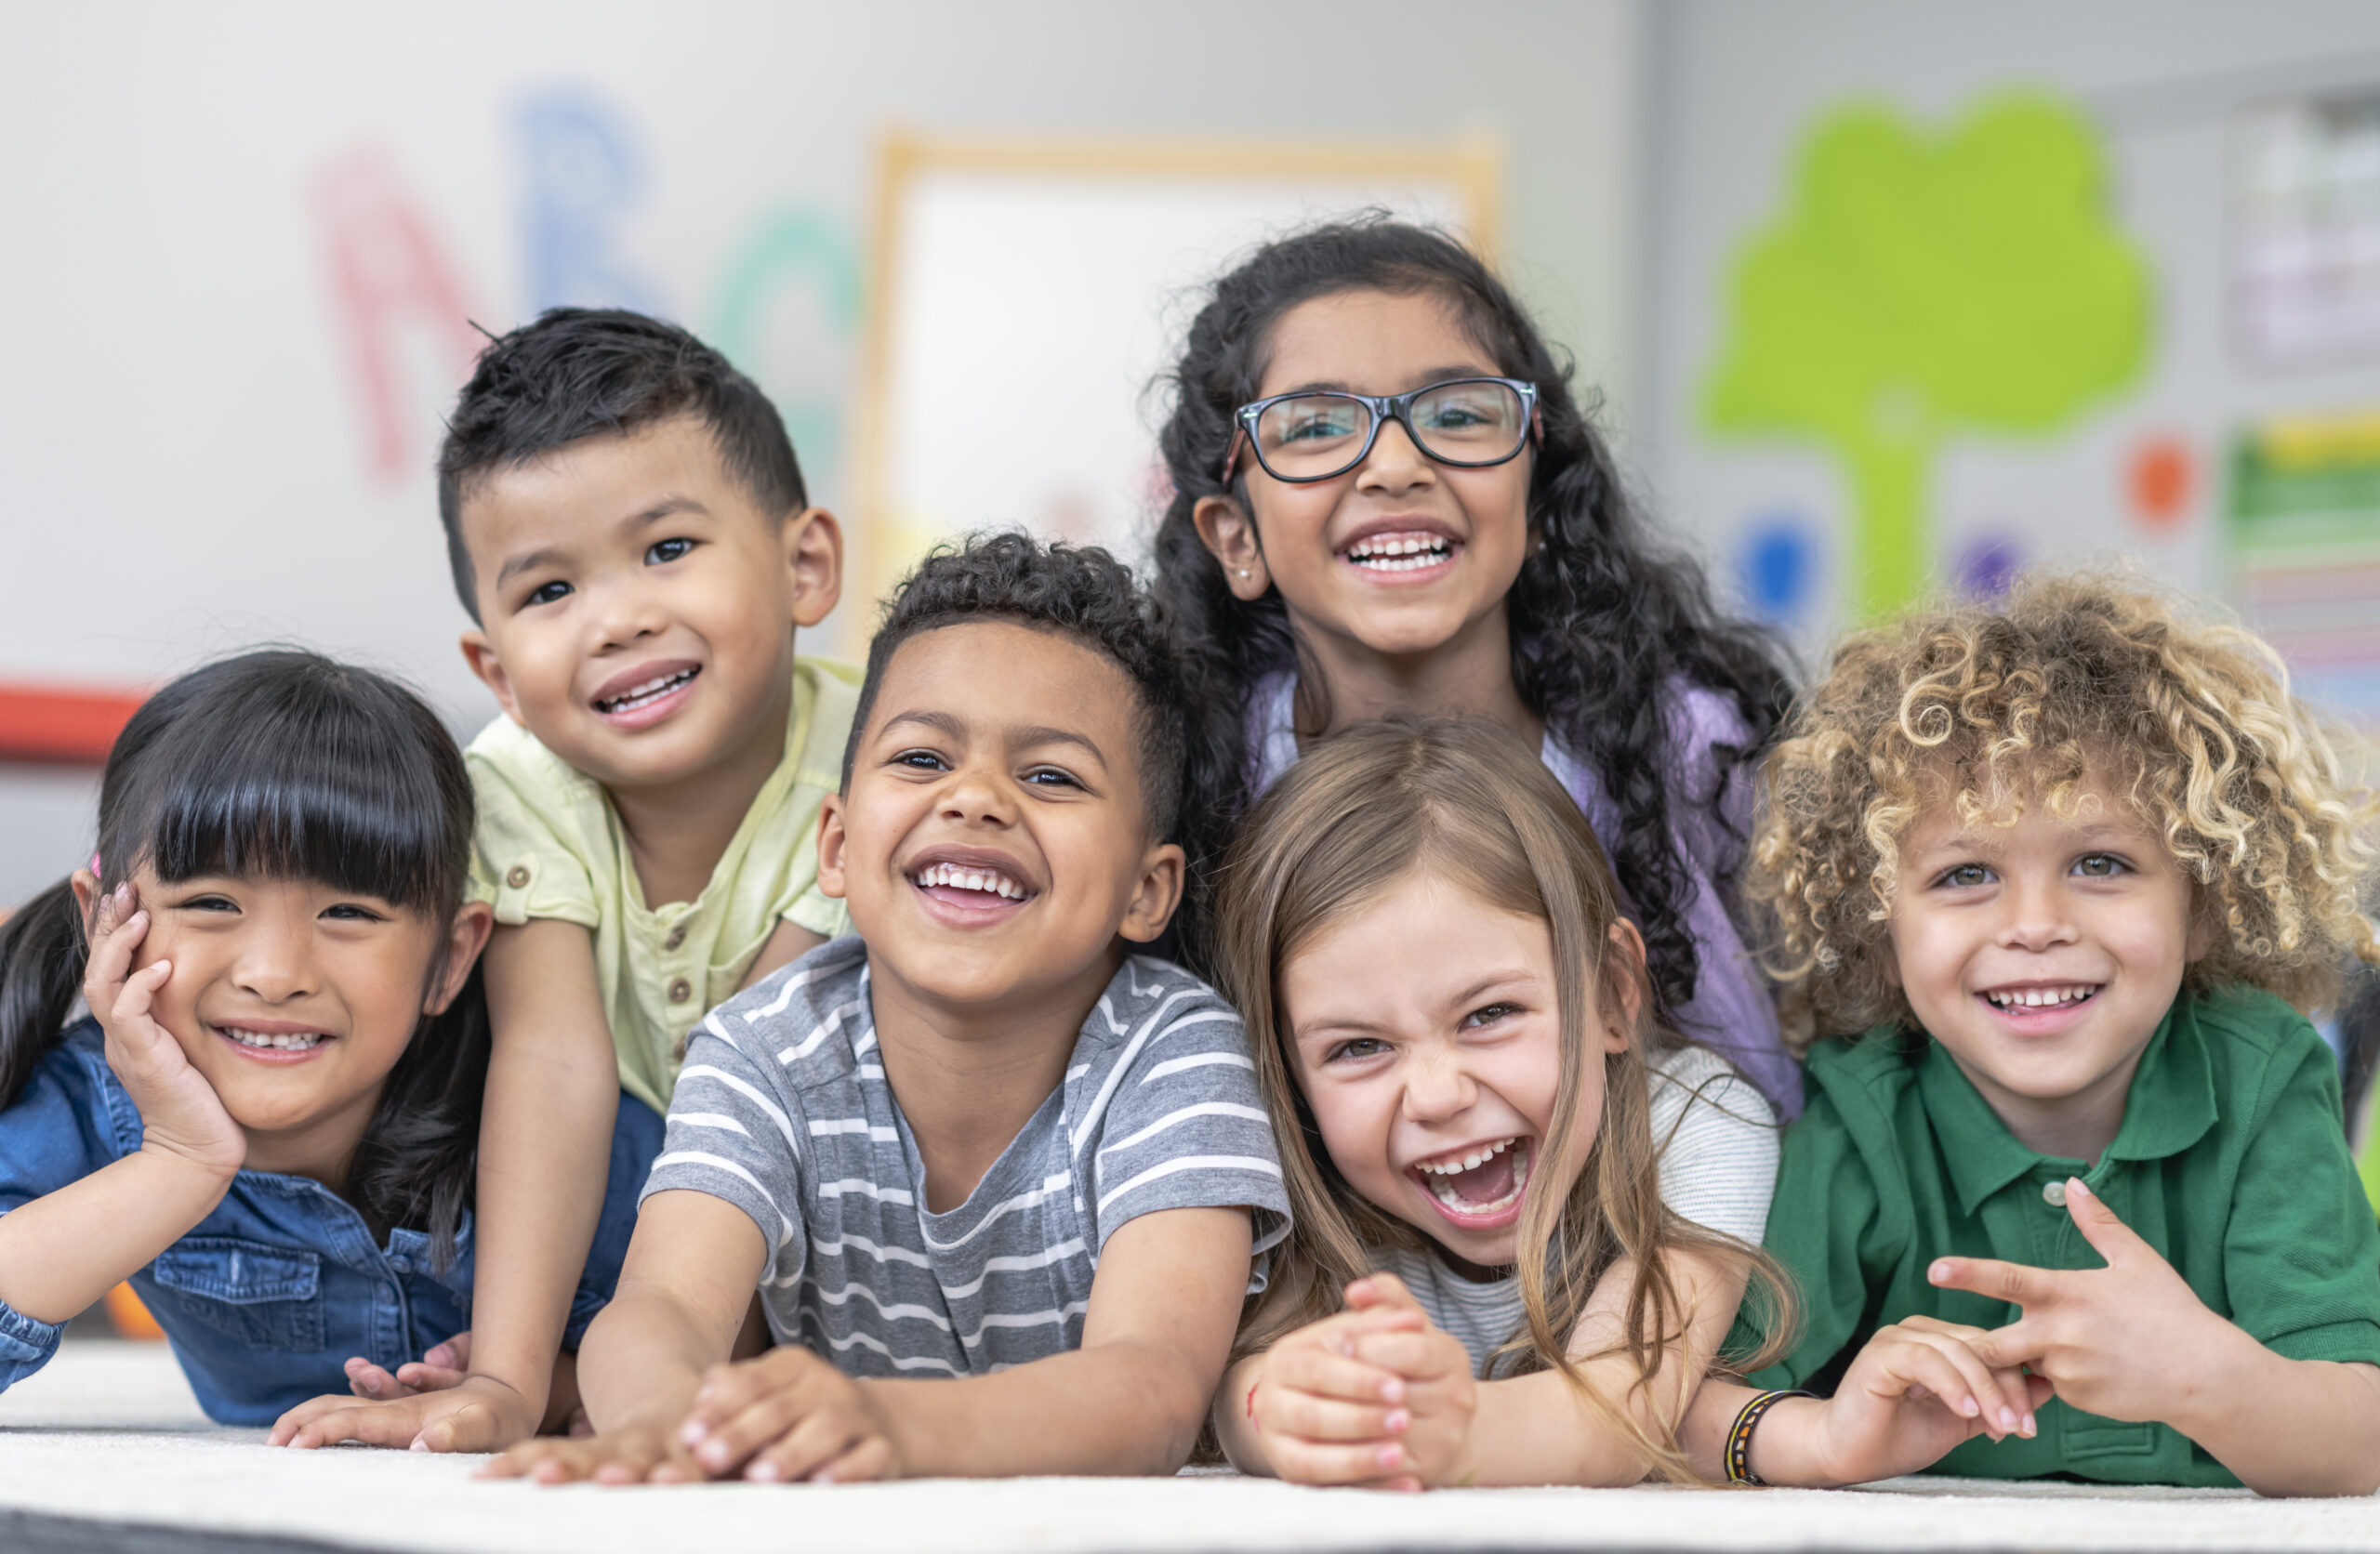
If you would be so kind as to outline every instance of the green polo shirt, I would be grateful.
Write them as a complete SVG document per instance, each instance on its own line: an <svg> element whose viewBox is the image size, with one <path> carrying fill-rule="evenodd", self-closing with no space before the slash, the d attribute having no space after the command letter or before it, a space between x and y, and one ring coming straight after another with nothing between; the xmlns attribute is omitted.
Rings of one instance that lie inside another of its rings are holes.
<svg viewBox="0 0 2380 1554"><path fill-rule="evenodd" d="M1923 1035L1883 1027L1856 1041L1822 1042L1807 1060L1808 1110L1787 1133L1765 1244L1800 1283L1805 1325L1791 1354L1752 1379L1764 1388L1830 1384L1877 1327L1917 1314L1991 1329L2018 1319L2016 1306L1927 1284L1928 1264L1943 1255L1988 1258L2059 1271L2104 1267L2061 1205L2065 1179L2076 1175L2178 1271L2203 1302L2285 1358L2380 1363L2380 1233L2346 1145L2334 1059L2304 1018L2270 994L2236 989L2179 996L2143 1054L2116 1139L2096 1166L2037 1154L2012 1135L1945 1049ZM2036 1439L1971 1440L1946 1455L1932 1472L2014 1480L2062 1473L2099 1482L2237 1486L2236 1476L2174 1428L2094 1416L2055 1400L2039 1415Z"/></svg>

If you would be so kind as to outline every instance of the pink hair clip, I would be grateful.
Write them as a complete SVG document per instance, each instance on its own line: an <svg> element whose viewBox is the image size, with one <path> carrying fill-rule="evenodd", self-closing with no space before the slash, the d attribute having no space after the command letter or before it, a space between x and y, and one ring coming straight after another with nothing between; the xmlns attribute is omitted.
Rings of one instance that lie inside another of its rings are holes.
<svg viewBox="0 0 2380 1554"><path fill-rule="evenodd" d="M102 861L100 853L95 851L89 862L89 868L95 876L102 875Z"/></svg>

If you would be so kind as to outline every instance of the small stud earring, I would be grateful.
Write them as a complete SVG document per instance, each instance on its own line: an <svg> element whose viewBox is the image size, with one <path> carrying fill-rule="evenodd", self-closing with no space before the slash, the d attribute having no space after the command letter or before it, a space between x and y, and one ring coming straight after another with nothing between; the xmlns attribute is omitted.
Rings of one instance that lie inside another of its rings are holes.
<svg viewBox="0 0 2380 1554"><path fill-rule="evenodd" d="M1243 579L1248 579L1250 575L1250 572L1249 568L1243 568L1236 569L1237 575Z"/></svg>

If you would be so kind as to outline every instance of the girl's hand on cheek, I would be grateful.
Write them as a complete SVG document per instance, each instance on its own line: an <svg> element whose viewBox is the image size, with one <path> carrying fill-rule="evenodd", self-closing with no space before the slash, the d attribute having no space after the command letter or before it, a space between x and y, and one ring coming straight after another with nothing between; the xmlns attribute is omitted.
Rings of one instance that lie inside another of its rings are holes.
<svg viewBox="0 0 2380 1554"><path fill-rule="evenodd" d="M1289 1482L1419 1489L1404 1439L1412 1423L1404 1377L1357 1356L1360 1344L1379 1335L1417 1332L1427 1324L1417 1309L1396 1308L1342 1313L1293 1332L1267 1353L1259 1377L1241 1404L1255 1427L1272 1471Z"/></svg>
<svg viewBox="0 0 2380 1554"><path fill-rule="evenodd" d="M1401 1433L1408 1472L1424 1486L1440 1487L1458 1482L1468 1473L1465 1450L1479 1398L1469 1352L1460 1341L1432 1324L1396 1276L1383 1272L1348 1286L1349 1308L1368 1311L1409 1313L1420 1324L1366 1333L1355 1341L1355 1358L1396 1375L1404 1381L1404 1403L1408 1421Z"/></svg>
<svg viewBox="0 0 2380 1554"><path fill-rule="evenodd" d="M152 923L128 882L99 898L95 908L84 987L85 999L104 1030L106 1060L130 1095L143 1120L143 1152L178 1157L227 1179L237 1172L245 1158L246 1139L207 1081L192 1067L178 1041L156 1021L152 1012L154 996L171 977L171 964L161 959L134 969L133 959Z"/></svg>

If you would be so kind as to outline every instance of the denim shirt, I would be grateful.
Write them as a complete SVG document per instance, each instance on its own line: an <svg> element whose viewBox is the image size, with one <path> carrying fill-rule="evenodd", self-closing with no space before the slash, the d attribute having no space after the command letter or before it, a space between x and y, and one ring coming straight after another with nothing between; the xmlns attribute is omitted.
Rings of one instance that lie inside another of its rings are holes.
<svg viewBox="0 0 2380 1554"><path fill-rule="evenodd" d="M242 1169L214 1210L129 1280L165 1333L207 1416L220 1424L263 1426L310 1397L349 1390L342 1363L358 1354L391 1370L469 1325L473 1259L469 1215L463 1218L452 1264L434 1268L427 1232L400 1227L377 1245L360 1212L324 1185L302 1177ZM70 1029L0 1119L0 1214L22 1206L138 1151L144 1128L132 1099L106 1063L100 1027L87 1019ZM564 1348L573 1348L613 1291L634 1222L639 1191L662 1139L662 1120L642 1102L622 1096L602 1217L565 1330ZM63 1325L35 1321L0 1300L0 1390L40 1369L57 1350Z"/></svg>

